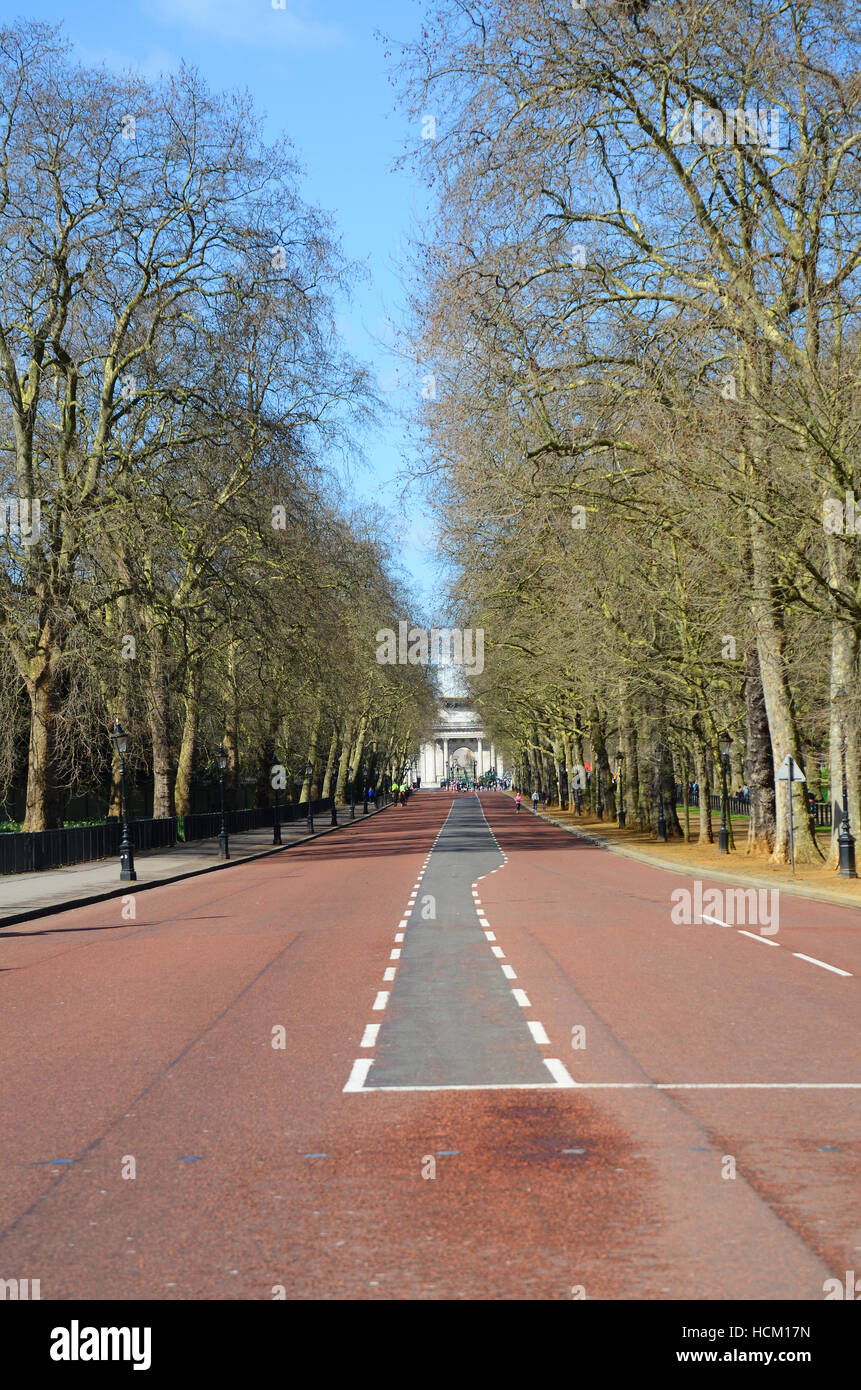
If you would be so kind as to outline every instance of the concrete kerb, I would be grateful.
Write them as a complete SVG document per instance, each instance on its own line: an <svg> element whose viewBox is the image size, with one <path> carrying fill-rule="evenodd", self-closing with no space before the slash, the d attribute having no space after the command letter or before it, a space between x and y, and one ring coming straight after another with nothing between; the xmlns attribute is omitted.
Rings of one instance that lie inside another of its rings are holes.
<svg viewBox="0 0 861 1390"><path fill-rule="evenodd" d="M115 889L40 907L0 919L0 933L6 927L91 905L119 897L123 897L186 880L201 875L228 869L252 862L311 843L318 838L365 823L371 818L390 809L390 804L348 822L344 825L331 826L295 841L252 854L246 855L239 859L226 861L147 882L132 882Z"/></svg>
<svg viewBox="0 0 861 1390"><path fill-rule="evenodd" d="M740 876L721 870L699 865L686 868L676 866L649 852L613 843L594 833L568 824L539 810L538 816L543 820L573 835L609 852L633 859L681 877L711 879L736 884L744 883L757 888L772 889L777 888L783 893L861 910L861 901L835 890L811 888L803 885L777 883L773 880L757 878L747 874Z"/></svg>

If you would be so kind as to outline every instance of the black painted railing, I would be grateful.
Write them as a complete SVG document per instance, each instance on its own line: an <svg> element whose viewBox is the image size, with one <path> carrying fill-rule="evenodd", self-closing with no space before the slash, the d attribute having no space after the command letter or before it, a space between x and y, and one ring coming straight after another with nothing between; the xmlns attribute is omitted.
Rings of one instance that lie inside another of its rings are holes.
<svg viewBox="0 0 861 1390"><path fill-rule="evenodd" d="M113 819L97 825L61 828L36 832L0 833L0 874L24 873L61 867L118 856L122 830L120 820ZM173 847L179 840L187 842L217 837L221 827L221 812L215 811L170 818L130 820L129 827L134 850L142 852ZM229 834L236 834L274 826L274 806L261 808L227 811L225 817ZM279 820L282 825L306 820L309 808L306 802L279 805ZM313 800L312 813L316 818L331 813L332 798ZM369 803L369 809L381 809L391 802L389 793L382 793Z"/></svg>
<svg viewBox="0 0 861 1390"><path fill-rule="evenodd" d="M10 874L36 871L118 856L121 837L121 823L117 820L110 820L100 825L63 828L34 832L0 834L0 874ZM171 847L177 842L176 818L133 820L130 824L130 832L134 849L141 851Z"/></svg>
<svg viewBox="0 0 861 1390"><path fill-rule="evenodd" d="M832 822L832 806L829 802L813 801L811 805L815 824L819 826L830 826ZM738 795L729 795L727 801L729 815L749 816L750 812L749 798ZM720 813L722 803L721 794L711 793L710 804L713 811ZM688 804L693 807L699 807L699 789L688 791ZM683 805L684 800L682 786L676 785L676 805Z"/></svg>

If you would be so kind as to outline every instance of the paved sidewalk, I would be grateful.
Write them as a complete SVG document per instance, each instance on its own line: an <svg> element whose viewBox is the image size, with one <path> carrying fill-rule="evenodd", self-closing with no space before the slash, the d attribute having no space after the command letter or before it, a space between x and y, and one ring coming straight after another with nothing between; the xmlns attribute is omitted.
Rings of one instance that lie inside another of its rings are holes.
<svg viewBox="0 0 861 1390"><path fill-rule="evenodd" d="M331 811L327 810L314 818L314 836L307 835L307 820L282 823L282 848L272 846L273 827L229 835L230 861L219 860L218 837L135 854L136 882L121 883L119 860L114 858L36 872L0 876L0 928L35 917L189 877L199 873L229 868L233 863L274 853L336 830L331 825ZM379 809L363 817L361 802L352 821L349 807L338 808L338 828L367 822Z"/></svg>

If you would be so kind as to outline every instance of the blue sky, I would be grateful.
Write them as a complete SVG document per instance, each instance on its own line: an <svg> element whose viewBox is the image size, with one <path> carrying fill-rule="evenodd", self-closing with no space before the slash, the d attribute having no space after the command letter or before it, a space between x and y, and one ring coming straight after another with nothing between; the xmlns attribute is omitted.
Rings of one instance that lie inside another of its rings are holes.
<svg viewBox="0 0 861 1390"><path fill-rule="evenodd" d="M423 0L373 0L369 7L356 0L284 0L285 9L273 9L272 0L79 0L61 10L50 0L0 1L5 22L21 16L55 24L60 17L81 58L119 68L134 64L148 77L177 67L181 59L196 65L212 88L247 87L267 121L267 135L286 131L305 170L304 197L332 213L346 254L367 267L371 279L357 287L352 303L343 305L341 327L349 350L370 364L383 397L397 405L409 393L421 396L420 372L404 371L384 347L388 319L402 320L407 292L398 266L403 238L424 221L425 191L408 172L392 173L393 162L422 131L411 131L396 104L383 42L374 36L377 29L399 41L414 36L419 30ZM396 476L402 465L402 428L394 418L365 440L367 467L354 475L352 490L365 503L372 500L396 513L390 533L419 596L427 602L439 583L432 556L433 523L415 497L404 515L398 514Z"/></svg>

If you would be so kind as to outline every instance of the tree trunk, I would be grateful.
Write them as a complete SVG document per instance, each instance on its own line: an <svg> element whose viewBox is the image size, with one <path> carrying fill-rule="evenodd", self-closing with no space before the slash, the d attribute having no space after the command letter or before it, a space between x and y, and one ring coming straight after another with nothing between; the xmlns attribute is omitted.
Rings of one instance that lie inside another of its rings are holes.
<svg viewBox="0 0 861 1390"><path fill-rule="evenodd" d="M184 696L184 721L175 782L175 806L177 815L184 816L192 813L192 787L200 714L200 702L203 674L202 661L190 661L187 668Z"/></svg>
<svg viewBox="0 0 861 1390"><path fill-rule="evenodd" d="M776 809L774 767L766 704L761 680L757 644L751 643L746 654L745 695L748 727L747 778L750 811L747 848L748 853L771 853L774 849L776 830Z"/></svg>
<svg viewBox="0 0 861 1390"><path fill-rule="evenodd" d="M350 768L350 757L352 745L352 735L353 719L349 717L343 727L341 749L335 791L336 804L341 805L346 804L347 796L347 786Z"/></svg>
<svg viewBox="0 0 861 1390"><path fill-rule="evenodd" d="M148 718L152 750L153 788L153 805L152 814L154 818L172 817L175 813L173 790L173 777L172 754L170 739L170 692L167 674L167 662L163 629L154 626L149 633L150 657L148 700Z"/></svg>
<svg viewBox="0 0 861 1390"><path fill-rule="evenodd" d="M857 678L859 642L857 629L848 623L835 621L832 628L831 655L829 754L832 825L828 866L837 869L839 861L838 839L842 825L842 757L844 732L850 829L855 837L859 835L861 809L858 774L859 760L858 728L853 695Z"/></svg>
<svg viewBox="0 0 861 1390"><path fill-rule="evenodd" d="M50 629L47 623L42 631L39 654L29 661L25 683L30 702L30 721L26 810L22 829L29 832L57 828L60 824L60 806L57 783L57 670L60 653L54 644Z"/></svg>
<svg viewBox="0 0 861 1390"><path fill-rule="evenodd" d="M338 742L338 729L336 725L333 729L328 755L321 794L324 800L328 799L331 794L332 773L333 771Z"/></svg>

